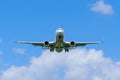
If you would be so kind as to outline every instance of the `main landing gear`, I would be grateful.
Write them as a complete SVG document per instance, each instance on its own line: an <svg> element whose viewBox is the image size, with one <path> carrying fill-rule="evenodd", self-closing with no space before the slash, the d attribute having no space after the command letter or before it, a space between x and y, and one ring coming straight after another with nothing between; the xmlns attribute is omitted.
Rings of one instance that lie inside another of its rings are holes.
<svg viewBox="0 0 120 80"><path fill-rule="evenodd" d="M66 50L65 48L65 52L69 52L69 51L68 47Z"/></svg>
<svg viewBox="0 0 120 80"><path fill-rule="evenodd" d="M50 52L54 52L54 48L52 48L51 47Z"/></svg>

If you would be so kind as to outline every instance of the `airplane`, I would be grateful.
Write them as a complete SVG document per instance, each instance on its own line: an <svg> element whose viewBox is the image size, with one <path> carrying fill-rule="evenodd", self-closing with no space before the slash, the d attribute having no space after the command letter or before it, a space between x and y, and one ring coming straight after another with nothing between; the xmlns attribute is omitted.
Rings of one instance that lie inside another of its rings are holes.
<svg viewBox="0 0 120 80"><path fill-rule="evenodd" d="M88 44L99 44L103 42L73 42L75 41L68 42L64 41L64 30L62 28L58 28L56 31L55 41L51 42L47 41L43 42L29 42L21 41L17 41L17 43L24 44L31 44L35 46L39 46L43 47L47 49L50 49L50 52L54 52L55 51L59 53L63 51L64 49L65 52L69 52L69 50L79 46L84 46Z"/></svg>

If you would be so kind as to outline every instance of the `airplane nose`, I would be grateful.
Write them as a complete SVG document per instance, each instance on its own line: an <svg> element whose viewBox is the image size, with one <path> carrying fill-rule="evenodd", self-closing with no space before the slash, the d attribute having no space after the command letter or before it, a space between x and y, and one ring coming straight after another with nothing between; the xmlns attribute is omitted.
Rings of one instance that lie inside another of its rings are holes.
<svg viewBox="0 0 120 80"><path fill-rule="evenodd" d="M64 33L63 32L65 31L61 28L59 28L55 31L58 32Z"/></svg>

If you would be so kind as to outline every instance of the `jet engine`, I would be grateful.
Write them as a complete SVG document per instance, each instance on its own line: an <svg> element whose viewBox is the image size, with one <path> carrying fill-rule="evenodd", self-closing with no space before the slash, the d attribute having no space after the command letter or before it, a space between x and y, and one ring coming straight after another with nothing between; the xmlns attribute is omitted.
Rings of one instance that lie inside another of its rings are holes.
<svg viewBox="0 0 120 80"><path fill-rule="evenodd" d="M47 48L49 46L49 42L47 41L45 41L44 44Z"/></svg>
<svg viewBox="0 0 120 80"><path fill-rule="evenodd" d="M70 42L71 47L75 47L75 42L73 41Z"/></svg>

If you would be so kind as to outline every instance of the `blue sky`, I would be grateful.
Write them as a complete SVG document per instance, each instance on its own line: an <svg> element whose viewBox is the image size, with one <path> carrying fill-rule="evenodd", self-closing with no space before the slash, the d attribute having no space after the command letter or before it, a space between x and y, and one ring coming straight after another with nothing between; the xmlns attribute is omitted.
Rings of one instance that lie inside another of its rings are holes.
<svg viewBox="0 0 120 80"><path fill-rule="evenodd" d="M104 43L99 45L87 45L85 48L87 49L94 48L98 50L102 50L104 52L104 56L110 58L114 61L120 61L120 52L119 48L120 44L120 40L119 36L120 32L120 23L119 25L120 18L119 13L120 15L120 9L119 11L120 5L119 6L120 1L118 0L117 1L111 0L70 0L72 1L66 0L57 0L59 1L53 0L11 0L13 1L7 0L3 0L1 1L0 2L0 69L1 71L8 68L12 65L20 66L29 64L31 57L35 56L39 56L43 50L39 47L35 47L31 45L20 45L15 43L15 41L19 40L26 41L43 41L47 40L49 41L53 41L55 36L55 30L60 27L64 29L65 33L65 40L68 41L104 41ZM16 49L20 51L23 51L17 54Z"/></svg>

